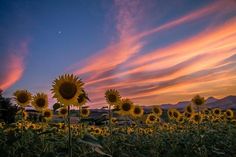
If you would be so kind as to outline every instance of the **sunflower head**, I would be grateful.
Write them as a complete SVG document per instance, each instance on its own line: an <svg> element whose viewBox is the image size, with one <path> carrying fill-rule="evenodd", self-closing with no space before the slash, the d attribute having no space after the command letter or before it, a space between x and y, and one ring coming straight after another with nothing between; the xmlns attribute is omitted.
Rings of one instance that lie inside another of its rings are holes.
<svg viewBox="0 0 236 157"><path fill-rule="evenodd" d="M117 105L120 101L121 96L120 95L118 91L114 89L110 89L105 92L105 96L106 100L109 105Z"/></svg>
<svg viewBox="0 0 236 157"><path fill-rule="evenodd" d="M87 103L87 100L89 100L88 95L84 90L83 88L82 91L79 95L77 99L77 103L76 106L81 106Z"/></svg>
<svg viewBox="0 0 236 157"><path fill-rule="evenodd" d="M63 107L59 109L59 115L63 117L67 116L68 112L68 111L67 107Z"/></svg>
<svg viewBox="0 0 236 157"><path fill-rule="evenodd" d="M224 113L227 119L232 119L234 117L234 113L231 109L227 109Z"/></svg>
<svg viewBox="0 0 236 157"><path fill-rule="evenodd" d="M177 122L181 124L184 123L184 117L183 116L179 116L177 120Z"/></svg>
<svg viewBox="0 0 236 157"><path fill-rule="evenodd" d="M162 110L160 107L161 106L153 106L152 108L152 112L158 116L161 116L163 111Z"/></svg>
<svg viewBox="0 0 236 157"><path fill-rule="evenodd" d="M169 119L173 119L173 113L174 109L170 108L169 108L167 112L167 114Z"/></svg>
<svg viewBox="0 0 236 157"><path fill-rule="evenodd" d="M50 109L46 109L44 110L43 111L43 116L45 119L47 121L52 119L53 115L52 111Z"/></svg>
<svg viewBox="0 0 236 157"><path fill-rule="evenodd" d="M26 107L31 101L31 93L26 90L19 90L15 91L13 95L14 95L14 98L18 105L20 105L22 107Z"/></svg>
<svg viewBox="0 0 236 157"><path fill-rule="evenodd" d="M219 108L214 108L212 112L213 112L213 115L219 117L221 114L221 109Z"/></svg>
<svg viewBox="0 0 236 157"><path fill-rule="evenodd" d="M196 124L198 124L202 122L202 118L203 119L201 114L194 114L192 117L192 121Z"/></svg>
<svg viewBox="0 0 236 157"><path fill-rule="evenodd" d="M155 123L157 119L157 115L152 113L150 114L148 114L146 121L147 125L149 123L150 124L154 124Z"/></svg>
<svg viewBox="0 0 236 157"><path fill-rule="evenodd" d="M190 119L192 117L193 113L185 112L183 113L185 114L183 114L186 119Z"/></svg>
<svg viewBox="0 0 236 157"><path fill-rule="evenodd" d="M90 114L90 110L87 108L82 108L80 112L81 117L83 117L84 118L89 116Z"/></svg>
<svg viewBox="0 0 236 157"><path fill-rule="evenodd" d="M205 101L204 97L199 96L201 95L196 95L192 100L193 104L198 105L196 106L200 106L204 104L205 102Z"/></svg>
<svg viewBox="0 0 236 157"><path fill-rule="evenodd" d="M77 100L78 96L82 93L82 87L84 83L82 83L80 79L76 76L72 74L71 75L67 74L59 76L59 78L55 79L53 83L52 94L53 92L53 97L57 99L57 101L61 103L61 104L68 105L74 105L78 104Z"/></svg>
<svg viewBox="0 0 236 157"><path fill-rule="evenodd" d="M190 104L185 107L185 112L191 113L194 112L193 106Z"/></svg>
<svg viewBox="0 0 236 157"><path fill-rule="evenodd" d="M42 111L48 107L48 98L47 94L41 93L37 93L37 94L33 96L32 106L38 111Z"/></svg>
<svg viewBox="0 0 236 157"><path fill-rule="evenodd" d="M128 99L123 99L120 101L119 108L119 113L122 115L130 115L134 107L133 102Z"/></svg>
<svg viewBox="0 0 236 157"><path fill-rule="evenodd" d="M132 111L132 116L136 118L139 117L141 117L143 115L144 111L142 107L140 106L134 106L133 110Z"/></svg>
<svg viewBox="0 0 236 157"><path fill-rule="evenodd" d="M181 114L178 110L174 109L176 110L173 110L173 118L175 118L177 120L181 115Z"/></svg>

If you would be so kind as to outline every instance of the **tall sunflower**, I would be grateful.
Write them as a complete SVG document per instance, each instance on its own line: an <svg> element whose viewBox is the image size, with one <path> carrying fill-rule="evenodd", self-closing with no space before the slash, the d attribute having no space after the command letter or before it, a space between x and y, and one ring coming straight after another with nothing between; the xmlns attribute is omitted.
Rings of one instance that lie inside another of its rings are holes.
<svg viewBox="0 0 236 157"><path fill-rule="evenodd" d="M68 113L68 111L67 107L63 107L59 109L59 115L63 117L66 117Z"/></svg>
<svg viewBox="0 0 236 157"><path fill-rule="evenodd" d="M134 106L134 107L131 114L132 114L133 117L137 118L142 116L144 112L143 108L140 106Z"/></svg>
<svg viewBox="0 0 236 157"><path fill-rule="evenodd" d="M161 106L153 106L152 108L152 112L158 116L161 116L163 111L162 110L160 107Z"/></svg>
<svg viewBox="0 0 236 157"><path fill-rule="evenodd" d="M45 109L44 111L43 109L43 116L47 122L48 121L51 120L53 116L53 112L49 109Z"/></svg>
<svg viewBox="0 0 236 157"><path fill-rule="evenodd" d="M41 93L37 93L37 94L33 96L32 106L38 111L42 111L48 107L48 98L47 94Z"/></svg>
<svg viewBox="0 0 236 157"><path fill-rule="evenodd" d="M201 95L196 95L192 100L193 104L198 105L196 106L200 106L204 104L205 102L205 98L200 96Z"/></svg>
<svg viewBox="0 0 236 157"><path fill-rule="evenodd" d="M105 92L105 97L108 104L113 105L117 105L120 101L121 96L120 95L118 91L114 89L110 89Z"/></svg>
<svg viewBox="0 0 236 157"><path fill-rule="evenodd" d="M119 114L124 115L130 115L134 107L133 102L128 99L122 99L119 104Z"/></svg>
<svg viewBox="0 0 236 157"><path fill-rule="evenodd" d="M72 74L70 74L72 75L67 74L59 76L59 78L55 79L52 86L53 88L51 89L53 94L53 97L57 99L57 101L65 105L76 105L78 102L78 97L82 92L82 87L84 83L76 76Z"/></svg>
<svg viewBox="0 0 236 157"><path fill-rule="evenodd" d="M30 104L32 96L31 97L31 93L26 90L18 90L16 91L15 91L13 95L14 95L14 98L18 105L22 106L20 107L25 107L29 104Z"/></svg>
<svg viewBox="0 0 236 157"><path fill-rule="evenodd" d="M82 108L80 112L81 117L83 117L84 118L89 116L90 114L90 110L87 108Z"/></svg>

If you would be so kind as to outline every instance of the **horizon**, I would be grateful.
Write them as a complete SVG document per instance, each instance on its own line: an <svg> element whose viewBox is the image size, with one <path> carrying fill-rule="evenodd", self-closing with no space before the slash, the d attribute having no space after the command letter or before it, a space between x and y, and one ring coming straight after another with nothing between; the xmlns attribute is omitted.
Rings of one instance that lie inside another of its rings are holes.
<svg viewBox="0 0 236 157"><path fill-rule="evenodd" d="M206 98L213 97L219 99L236 94L236 4L235 0L221 1L208 0L204 1L189 1L185 0L171 1L157 1L153 0L143 1L139 0L135 1L110 0L92 1L60 1L56 3L51 1L14 1L0 1L0 32L2 36L0 40L0 56L2 65L0 67L0 87L6 97L12 97L13 92L18 89L27 89L32 93L43 92L48 94L50 105L56 102L51 96L50 90L54 79L65 73L74 73L85 83L85 88L91 101L85 105L91 108L101 108L106 104L104 96L105 91L112 88L117 89L123 98L129 98L136 104L148 106L167 104L175 104L182 101L189 101L198 94Z"/></svg>

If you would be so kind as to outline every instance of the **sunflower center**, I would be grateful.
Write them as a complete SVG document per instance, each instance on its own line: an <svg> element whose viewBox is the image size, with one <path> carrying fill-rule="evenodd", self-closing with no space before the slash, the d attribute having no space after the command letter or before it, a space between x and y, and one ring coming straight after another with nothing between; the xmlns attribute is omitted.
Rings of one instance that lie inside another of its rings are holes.
<svg viewBox="0 0 236 157"><path fill-rule="evenodd" d="M149 118L150 121L155 121L155 116L151 115Z"/></svg>
<svg viewBox="0 0 236 157"><path fill-rule="evenodd" d="M158 113L160 112L158 108L154 108L153 110L156 114L160 114Z"/></svg>
<svg viewBox="0 0 236 157"><path fill-rule="evenodd" d="M85 115L88 113L87 109L82 109L82 114Z"/></svg>
<svg viewBox="0 0 236 157"><path fill-rule="evenodd" d="M44 112L44 117L50 117L51 115L51 113L49 112Z"/></svg>
<svg viewBox="0 0 236 157"><path fill-rule="evenodd" d="M117 101L117 99L116 95L112 94L111 93L108 97L109 101L113 103Z"/></svg>
<svg viewBox="0 0 236 157"><path fill-rule="evenodd" d="M46 103L45 99L41 98L38 98L36 101L37 106L42 108L43 107L44 107Z"/></svg>
<svg viewBox="0 0 236 157"><path fill-rule="evenodd" d="M64 115L65 114L67 113L67 110L65 109L61 109L60 113Z"/></svg>
<svg viewBox="0 0 236 157"><path fill-rule="evenodd" d="M231 116L231 112L229 111L227 111L226 114L227 116Z"/></svg>
<svg viewBox="0 0 236 157"><path fill-rule="evenodd" d="M176 119L178 117L178 113L176 112L174 112L173 115Z"/></svg>
<svg viewBox="0 0 236 157"><path fill-rule="evenodd" d="M141 112L140 108L135 108L134 111L135 114L140 114Z"/></svg>
<svg viewBox="0 0 236 157"><path fill-rule="evenodd" d="M70 99L74 97L77 91L77 87L74 83L68 82L64 82L64 84L63 82L59 88L59 92L61 96L65 99Z"/></svg>
<svg viewBox="0 0 236 157"><path fill-rule="evenodd" d="M200 105L204 102L200 99L196 99L195 102L196 105Z"/></svg>
<svg viewBox="0 0 236 157"><path fill-rule="evenodd" d="M195 115L194 118L195 121L200 121L201 119L202 118L198 115Z"/></svg>
<svg viewBox="0 0 236 157"><path fill-rule="evenodd" d="M131 105L129 103L125 103L122 105L122 109L125 111L129 111L131 109Z"/></svg>
<svg viewBox="0 0 236 157"><path fill-rule="evenodd" d="M28 95L24 93L20 93L17 97L17 99L20 103L24 103L28 101Z"/></svg>
<svg viewBox="0 0 236 157"><path fill-rule="evenodd" d="M215 114L219 114L220 113L219 110L215 110Z"/></svg>

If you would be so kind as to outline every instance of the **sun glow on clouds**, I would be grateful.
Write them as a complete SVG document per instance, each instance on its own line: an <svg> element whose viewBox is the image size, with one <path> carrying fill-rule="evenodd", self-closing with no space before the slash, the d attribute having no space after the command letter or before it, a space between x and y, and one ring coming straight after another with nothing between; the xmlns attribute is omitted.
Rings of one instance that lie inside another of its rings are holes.
<svg viewBox="0 0 236 157"><path fill-rule="evenodd" d="M192 12L177 19L152 29L141 32L134 28L139 22L143 18L140 14L141 19L133 19L134 10L139 10L142 8L137 1L128 5L124 5L124 1L117 1L114 2L118 10L117 19L117 31L119 35L119 39L116 43L112 43L105 48L86 60L83 64L82 68L79 68L73 72L83 77L86 84L86 88L92 101L91 105L96 107L105 105L104 96L105 89L114 88L119 90L123 96L131 98L134 102L146 105L150 105L164 103L173 103L182 100L190 99L194 94L201 94L205 96L212 96L221 97L232 94L236 94L234 89L236 89L236 41L236 18L232 17L219 25L209 25L205 30L191 37L172 43L165 47L159 48L151 52L139 54L145 46L148 46L148 39L144 41L143 37L147 37L158 33L192 21L207 17L213 14L222 14L231 13L236 9L234 3L232 6L233 1L222 2L218 1L209 5ZM227 10L222 9L226 6Z"/></svg>
<svg viewBox="0 0 236 157"><path fill-rule="evenodd" d="M0 89L5 90L12 86L14 84L21 78L24 71L24 59L28 51L28 41L22 41L13 47L11 47L8 49L6 54L7 54L5 58L3 58L3 61L0 73L1 78L0 81Z"/></svg>

